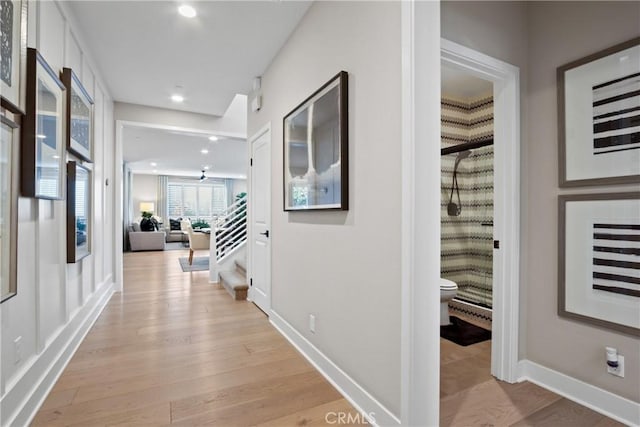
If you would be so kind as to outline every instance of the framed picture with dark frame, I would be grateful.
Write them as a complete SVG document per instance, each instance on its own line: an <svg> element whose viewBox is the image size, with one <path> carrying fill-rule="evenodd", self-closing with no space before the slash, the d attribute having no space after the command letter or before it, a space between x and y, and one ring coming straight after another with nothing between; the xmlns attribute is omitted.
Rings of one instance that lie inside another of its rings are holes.
<svg viewBox="0 0 640 427"><path fill-rule="evenodd" d="M91 162L93 159L93 146L92 142L93 128L93 108L94 102L76 75L71 68L63 68L61 75L61 79L66 88L66 113L65 117L66 125L66 149L84 161Z"/></svg>
<svg viewBox="0 0 640 427"><path fill-rule="evenodd" d="M348 210L348 72L341 71L285 116L283 122L284 166L283 171L284 211L333 210Z"/></svg>
<svg viewBox="0 0 640 427"><path fill-rule="evenodd" d="M24 89L27 31L27 20L28 2L24 0L2 0L0 11L0 94L2 108L17 114L24 114L24 98L23 93Z"/></svg>
<svg viewBox="0 0 640 427"><path fill-rule="evenodd" d="M92 239L91 218L92 182L92 174L90 169L75 161L69 161L67 164L67 263L74 263L91 254L91 243Z"/></svg>
<svg viewBox="0 0 640 427"><path fill-rule="evenodd" d="M27 48L26 111L22 129L21 180L22 195L29 197L56 200L64 199L65 158L64 141L65 130L63 125L64 113L64 98L65 88L55 73L36 49Z"/></svg>
<svg viewBox="0 0 640 427"><path fill-rule="evenodd" d="M0 301L4 302L17 294L17 243L18 221L17 216L18 194L18 172L17 168L20 142L20 125L21 115L12 113L3 108L0 117L1 124L0 145Z"/></svg>
<svg viewBox="0 0 640 427"><path fill-rule="evenodd" d="M566 195L559 196L558 289L558 316L576 320L640 337L640 192L621 193Z"/></svg>
<svg viewBox="0 0 640 427"><path fill-rule="evenodd" d="M559 187L571 187L593 185L608 185L640 182L640 37L638 37L557 68L559 164Z"/></svg>

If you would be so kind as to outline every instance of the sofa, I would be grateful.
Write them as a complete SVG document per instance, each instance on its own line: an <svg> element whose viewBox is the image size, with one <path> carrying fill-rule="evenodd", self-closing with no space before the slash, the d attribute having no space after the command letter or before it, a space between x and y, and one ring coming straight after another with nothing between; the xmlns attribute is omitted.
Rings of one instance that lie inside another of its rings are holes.
<svg viewBox="0 0 640 427"><path fill-rule="evenodd" d="M131 251L142 251L165 250L165 240L166 236L164 231L140 231L139 224L135 223L129 227L128 234Z"/></svg>

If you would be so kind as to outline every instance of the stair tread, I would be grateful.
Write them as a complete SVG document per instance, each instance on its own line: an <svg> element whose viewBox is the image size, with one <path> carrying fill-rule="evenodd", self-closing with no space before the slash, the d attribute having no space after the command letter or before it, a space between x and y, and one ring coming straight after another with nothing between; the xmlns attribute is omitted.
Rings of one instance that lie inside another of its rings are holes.
<svg viewBox="0 0 640 427"><path fill-rule="evenodd" d="M227 285L233 289L236 290L248 289L246 277L242 275L238 272L234 270L228 271L221 271L219 274L222 281Z"/></svg>

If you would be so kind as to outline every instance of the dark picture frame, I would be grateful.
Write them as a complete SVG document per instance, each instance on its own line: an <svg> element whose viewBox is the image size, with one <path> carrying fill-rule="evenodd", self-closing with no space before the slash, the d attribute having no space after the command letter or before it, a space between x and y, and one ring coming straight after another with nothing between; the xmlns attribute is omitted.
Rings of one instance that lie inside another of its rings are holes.
<svg viewBox="0 0 640 427"><path fill-rule="evenodd" d="M4 302L17 294L17 262L18 198L19 194L18 183L18 163L20 140L20 124L22 115L12 113L3 107L0 117L1 130L0 139L0 302Z"/></svg>
<svg viewBox="0 0 640 427"><path fill-rule="evenodd" d="M637 261L640 250L640 192L563 195L558 197L558 316L640 337L640 265Z"/></svg>
<svg viewBox="0 0 640 427"><path fill-rule="evenodd" d="M81 159L88 162L93 162L93 107L94 103L91 97L82 84L80 80L71 68L63 68L61 75L61 79L66 89L66 105L65 109L66 135L66 146L67 150Z"/></svg>
<svg viewBox="0 0 640 427"><path fill-rule="evenodd" d="M1 107L15 114L24 114L24 87L27 40L27 28L28 2L24 0L2 0L0 23L0 95Z"/></svg>
<svg viewBox="0 0 640 427"><path fill-rule="evenodd" d="M284 211L343 210L348 210L348 144L348 72L342 70L285 116L283 120L283 171Z"/></svg>
<svg viewBox="0 0 640 427"><path fill-rule="evenodd" d="M21 170L21 184L22 194L27 197L55 200L64 200L65 159L64 140L65 130L63 126L64 112L64 97L65 87L55 73L36 49L27 48L26 113L23 124L22 137Z"/></svg>
<svg viewBox="0 0 640 427"><path fill-rule="evenodd" d="M67 164L67 263L75 263L91 254L92 234L91 220L92 198L92 171L87 167L75 161L69 161Z"/></svg>
<svg viewBox="0 0 640 427"><path fill-rule="evenodd" d="M557 68L559 165L559 187L573 187L595 185L613 185L640 182L640 132L637 128L640 117L640 98L637 94L637 87L640 83L640 36Z"/></svg>

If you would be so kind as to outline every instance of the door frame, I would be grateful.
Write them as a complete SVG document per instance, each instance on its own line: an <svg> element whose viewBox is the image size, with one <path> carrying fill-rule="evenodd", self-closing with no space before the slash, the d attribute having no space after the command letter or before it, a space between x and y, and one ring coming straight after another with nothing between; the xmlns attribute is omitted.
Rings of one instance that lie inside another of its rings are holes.
<svg viewBox="0 0 640 427"><path fill-rule="evenodd" d="M441 44L441 63L493 83L494 113L494 239L500 242L500 249L493 250L493 301L491 374L499 379L512 383L518 381L517 372L519 337L519 264L520 230L520 113L519 68L443 38Z"/></svg>
<svg viewBox="0 0 640 427"><path fill-rule="evenodd" d="M519 314L519 265L520 115L519 72L518 68L441 38L440 29L440 3L408 1L401 4L402 120L401 148L402 152L401 256L401 425L439 425L439 370L440 364L439 335L439 288L436 284L440 275L440 178L440 141L441 117L440 68L443 61L494 82L500 89L494 99L494 111L506 119L495 122L496 158L504 167L499 167L494 176L504 184L498 193L499 200L495 214L499 229L494 230L498 240L502 240L503 263L497 265L494 274L500 275L500 286L499 313L494 320L495 356L492 361L492 374L511 382L517 380Z"/></svg>
<svg viewBox="0 0 640 427"><path fill-rule="evenodd" d="M252 278L253 274L253 187L252 183L253 175L252 159L253 153L253 144L259 139L266 134L268 137L269 150L270 158L272 153L271 126L270 120L258 131L251 136L247 141L249 165L247 177L248 208L247 213L247 221L248 227L247 234L248 238L247 253L247 270L248 278ZM271 252L273 237L273 232L269 238L267 266L268 267L269 293L268 298L269 302L268 306L268 310L264 311L267 316L270 317L272 296L271 288L272 270L272 261ZM268 222L269 231L272 227L271 220L271 198L272 192L271 179L272 175L271 170L272 162L270 162L270 172L268 178L269 198L270 202ZM247 299L253 302L253 286L249 288Z"/></svg>

